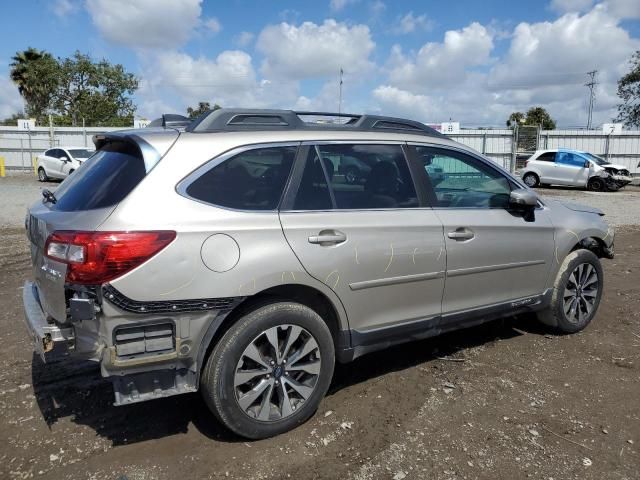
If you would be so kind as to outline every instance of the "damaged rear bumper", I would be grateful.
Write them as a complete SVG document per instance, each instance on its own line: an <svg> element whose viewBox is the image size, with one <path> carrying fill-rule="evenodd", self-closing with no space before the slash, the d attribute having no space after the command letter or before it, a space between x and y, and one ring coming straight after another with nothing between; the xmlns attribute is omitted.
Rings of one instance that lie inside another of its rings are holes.
<svg viewBox="0 0 640 480"><path fill-rule="evenodd" d="M73 328L60 328L54 323L49 323L45 314L42 309L39 299L37 287L35 283L27 281L24 285L23 292L24 320L29 333L33 341L35 351L45 363L73 351L75 341Z"/></svg>

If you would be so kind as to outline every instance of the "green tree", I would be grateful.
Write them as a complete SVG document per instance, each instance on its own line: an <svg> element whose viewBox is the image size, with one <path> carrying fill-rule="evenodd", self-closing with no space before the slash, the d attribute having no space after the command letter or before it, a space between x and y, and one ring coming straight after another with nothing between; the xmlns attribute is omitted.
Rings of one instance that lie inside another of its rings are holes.
<svg viewBox="0 0 640 480"><path fill-rule="evenodd" d="M21 113L16 113L7 118L0 120L0 125L5 126L17 126L17 120L25 118L25 113L23 112L19 112Z"/></svg>
<svg viewBox="0 0 640 480"><path fill-rule="evenodd" d="M543 129L548 130L552 130L556 128L556 124L544 107L531 107L526 114L519 112L513 112L509 117L506 122L507 127L513 128L517 125L539 126Z"/></svg>
<svg viewBox="0 0 640 480"><path fill-rule="evenodd" d="M521 123L522 123L525 118L525 114L521 112L513 112L509 117L506 122L506 126L510 128L512 128Z"/></svg>
<svg viewBox="0 0 640 480"><path fill-rule="evenodd" d="M90 56L76 51L72 57L59 61L59 80L58 87L53 100L53 109L57 114L56 119L58 124L69 124L73 126L81 124L83 118L86 125L95 126L130 126L133 122L133 118L136 108L130 96L134 93L138 87L139 81L134 75L125 71L123 66L119 64L112 64L105 60L94 62Z"/></svg>
<svg viewBox="0 0 640 480"><path fill-rule="evenodd" d="M25 108L27 116L36 118L37 122L43 122L51 106L52 100L58 85L58 73L59 67L58 63L51 54L30 47L26 50L17 52L12 58L10 78L17 86L19 91L25 102Z"/></svg>
<svg viewBox="0 0 640 480"><path fill-rule="evenodd" d="M542 107L532 107L527 111L525 121L525 125L536 125L540 127L545 130L552 130L556 128L556 123L551 117L549 113Z"/></svg>
<svg viewBox="0 0 640 480"><path fill-rule="evenodd" d="M209 102L199 102L197 108L187 107L187 114L189 118L196 118L208 111L213 110L213 111L217 110L222 107L216 103L212 109Z"/></svg>
<svg viewBox="0 0 640 480"><path fill-rule="evenodd" d="M630 63L630 71L618 80L617 95L621 98L622 102L618 107L618 115L615 121L622 122L628 127L640 127L640 49L633 54Z"/></svg>

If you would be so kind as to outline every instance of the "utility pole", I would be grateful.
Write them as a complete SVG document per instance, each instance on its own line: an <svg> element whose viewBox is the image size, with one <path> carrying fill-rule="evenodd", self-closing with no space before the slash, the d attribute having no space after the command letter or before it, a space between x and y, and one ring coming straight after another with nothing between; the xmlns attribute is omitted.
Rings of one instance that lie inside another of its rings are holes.
<svg viewBox="0 0 640 480"><path fill-rule="evenodd" d="M594 70L586 73L589 77L589 82L585 84L589 89L589 100L588 113L587 130L591 129L592 125L592 120L593 108L595 100L595 94L596 96L595 87L599 84L596 80L596 76L599 70Z"/></svg>
<svg viewBox="0 0 640 480"><path fill-rule="evenodd" d="M339 98L338 109L338 113L341 114L342 95L343 77L343 72L344 74L342 67L340 68L339 83Z"/></svg>

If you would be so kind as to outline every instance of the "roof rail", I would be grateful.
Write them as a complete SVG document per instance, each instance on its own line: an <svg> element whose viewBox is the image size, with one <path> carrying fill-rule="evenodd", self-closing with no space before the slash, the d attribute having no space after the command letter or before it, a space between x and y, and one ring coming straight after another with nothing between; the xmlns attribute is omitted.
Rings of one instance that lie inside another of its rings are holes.
<svg viewBox="0 0 640 480"><path fill-rule="evenodd" d="M160 127L169 128L183 128L189 125L193 120L185 116L178 114L163 114L161 118L156 119L149 123L147 127Z"/></svg>
<svg viewBox="0 0 640 480"><path fill-rule="evenodd" d="M315 130L350 131L380 131L442 137L442 134L420 122L401 118L373 115L307 111L255 109L218 109L202 116L192 122L186 127L186 131L195 132L253 131L290 130ZM313 122L305 121L302 117L320 117L328 120L321 122L317 121ZM349 119L344 122L336 122L335 119Z"/></svg>

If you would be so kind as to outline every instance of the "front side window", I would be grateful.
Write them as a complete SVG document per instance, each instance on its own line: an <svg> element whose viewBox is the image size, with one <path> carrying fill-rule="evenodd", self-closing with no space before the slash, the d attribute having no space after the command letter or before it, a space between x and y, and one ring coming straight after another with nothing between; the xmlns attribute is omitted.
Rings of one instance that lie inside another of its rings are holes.
<svg viewBox="0 0 640 480"><path fill-rule="evenodd" d="M569 152L563 152L559 151L556 155L556 163L570 166L579 167L584 167L585 163L585 159L579 155Z"/></svg>
<svg viewBox="0 0 640 480"><path fill-rule="evenodd" d="M194 181L187 187L186 192L189 196L201 201L219 206L241 210L273 210L277 208L297 152L297 146L282 146L276 147L257 148L240 153L226 160L209 170Z"/></svg>
<svg viewBox="0 0 640 480"><path fill-rule="evenodd" d="M434 194L434 206L448 208L506 208L509 204L511 188L509 180L498 171L478 160L464 153L445 149L417 146L415 151L430 181Z"/></svg>
<svg viewBox="0 0 640 480"><path fill-rule="evenodd" d="M329 200L335 202L334 209L410 208L419 206L417 196L401 145L345 144L331 144L310 147L303 175L293 208L297 210L303 209L308 210L330 208Z"/></svg>

